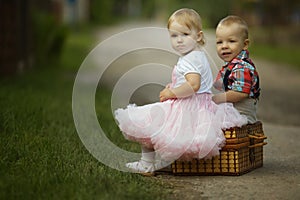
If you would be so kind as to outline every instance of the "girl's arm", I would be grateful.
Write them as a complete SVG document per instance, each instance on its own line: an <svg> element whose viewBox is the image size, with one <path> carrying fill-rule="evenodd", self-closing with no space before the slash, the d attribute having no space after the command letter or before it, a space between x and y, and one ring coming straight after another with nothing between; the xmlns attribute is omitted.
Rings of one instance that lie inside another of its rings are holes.
<svg viewBox="0 0 300 200"><path fill-rule="evenodd" d="M229 102L233 103L238 102L246 98L248 98L249 94L241 92L233 91L234 90L229 90L226 92L217 94L212 97L212 100L217 104L228 102Z"/></svg>
<svg viewBox="0 0 300 200"><path fill-rule="evenodd" d="M199 90L200 86L201 77L199 74L195 73L190 73L186 75L185 76L186 82L184 83L180 86L176 88L170 89L171 88L166 88L160 92L160 102L165 101L169 99L180 98L184 98L190 96Z"/></svg>

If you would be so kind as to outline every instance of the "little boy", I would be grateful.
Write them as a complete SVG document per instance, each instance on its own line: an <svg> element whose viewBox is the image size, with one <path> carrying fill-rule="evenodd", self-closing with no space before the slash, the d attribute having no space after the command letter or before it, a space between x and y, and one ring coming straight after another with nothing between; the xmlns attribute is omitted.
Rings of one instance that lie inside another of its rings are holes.
<svg viewBox="0 0 300 200"><path fill-rule="evenodd" d="M257 101L260 94L259 81L259 76L253 63L249 58L248 45L249 47L248 26L244 20L237 16L228 16L220 21L216 29L216 43L218 56L225 61L226 65L222 67L217 76L214 83L214 87L219 90L225 92L217 94L213 96L213 101L218 104L226 102L231 102L234 106L242 115L246 115L249 123L254 123L257 121L256 112Z"/></svg>

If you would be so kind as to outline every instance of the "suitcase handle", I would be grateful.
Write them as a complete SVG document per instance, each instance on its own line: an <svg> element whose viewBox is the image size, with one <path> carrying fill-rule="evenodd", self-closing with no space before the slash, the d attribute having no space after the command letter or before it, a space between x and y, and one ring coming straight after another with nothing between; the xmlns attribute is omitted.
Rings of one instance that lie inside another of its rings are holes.
<svg viewBox="0 0 300 200"><path fill-rule="evenodd" d="M263 142L261 143L260 143L248 146L248 148L252 148L259 147L263 146L267 144L267 142Z"/></svg>
<svg viewBox="0 0 300 200"><path fill-rule="evenodd" d="M249 138L258 139L259 140L263 139L267 139L267 137L265 136L258 136L252 135L248 135Z"/></svg>

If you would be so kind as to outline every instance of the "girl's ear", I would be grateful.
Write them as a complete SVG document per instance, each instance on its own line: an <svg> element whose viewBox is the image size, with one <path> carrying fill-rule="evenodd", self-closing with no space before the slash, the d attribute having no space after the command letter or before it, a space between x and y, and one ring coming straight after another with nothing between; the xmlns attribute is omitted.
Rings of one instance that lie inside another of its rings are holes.
<svg viewBox="0 0 300 200"><path fill-rule="evenodd" d="M203 32L201 31L199 31L197 35L198 36L197 41L198 42L200 42L202 40L203 36Z"/></svg>
<svg viewBox="0 0 300 200"><path fill-rule="evenodd" d="M250 40L249 39L245 39L244 43L244 47L243 50L247 50L249 46L250 42Z"/></svg>

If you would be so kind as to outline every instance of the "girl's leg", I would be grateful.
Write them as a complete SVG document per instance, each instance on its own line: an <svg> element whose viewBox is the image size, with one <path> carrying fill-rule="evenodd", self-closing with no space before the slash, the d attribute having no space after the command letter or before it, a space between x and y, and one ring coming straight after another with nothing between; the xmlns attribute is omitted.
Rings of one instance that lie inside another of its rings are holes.
<svg viewBox="0 0 300 200"><path fill-rule="evenodd" d="M142 154L141 161L148 163L153 163L155 159L155 154L154 149L150 148L148 148L142 145L141 150L142 148Z"/></svg>
<svg viewBox="0 0 300 200"><path fill-rule="evenodd" d="M127 162L126 166L136 172L145 173L149 172L153 172L154 170L155 153L153 149L148 148L144 146L142 146L142 156L140 160L140 161L128 163Z"/></svg>

